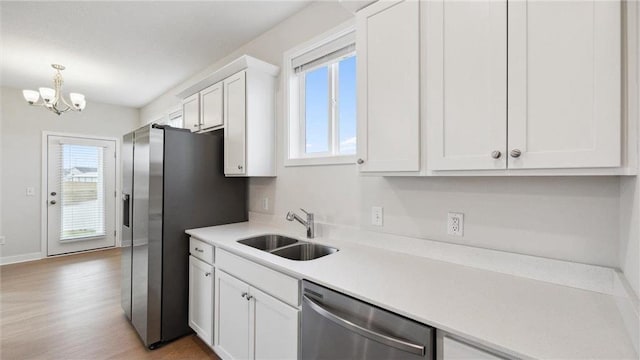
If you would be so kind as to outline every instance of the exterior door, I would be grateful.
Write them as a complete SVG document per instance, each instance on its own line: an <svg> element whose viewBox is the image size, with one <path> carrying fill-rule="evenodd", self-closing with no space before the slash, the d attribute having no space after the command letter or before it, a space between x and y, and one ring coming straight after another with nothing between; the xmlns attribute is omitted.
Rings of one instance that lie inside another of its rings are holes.
<svg viewBox="0 0 640 360"><path fill-rule="evenodd" d="M47 166L47 256L55 255L115 246L115 219L116 203L115 178L116 162L115 141L50 135L48 139Z"/></svg>

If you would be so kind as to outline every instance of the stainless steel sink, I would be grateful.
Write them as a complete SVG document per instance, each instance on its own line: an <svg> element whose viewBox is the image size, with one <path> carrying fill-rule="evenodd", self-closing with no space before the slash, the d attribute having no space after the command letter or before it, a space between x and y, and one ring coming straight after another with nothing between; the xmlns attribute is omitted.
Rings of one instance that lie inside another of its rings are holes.
<svg viewBox="0 0 640 360"><path fill-rule="evenodd" d="M293 260L302 261L306 261L315 259L334 253L338 251L338 249L327 246L317 244L305 243L298 244L282 248L271 252L272 254L289 259Z"/></svg>
<svg viewBox="0 0 640 360"><path fill-rule="evenodd" d="M286 246L294 244L298 242L298 240L284 236L278 235L269 234L250 238L237 241L240 243L261 250L270 252L270 251Z"/></svg>
<svg viewBox="0 0 640 360"><path fill-rule="evenodd" d="M306 261L315 259L337 252L339 249L323 245L310 243L280 235L268 234L240 240L237 242L290 260L302 261Z"/></svg>

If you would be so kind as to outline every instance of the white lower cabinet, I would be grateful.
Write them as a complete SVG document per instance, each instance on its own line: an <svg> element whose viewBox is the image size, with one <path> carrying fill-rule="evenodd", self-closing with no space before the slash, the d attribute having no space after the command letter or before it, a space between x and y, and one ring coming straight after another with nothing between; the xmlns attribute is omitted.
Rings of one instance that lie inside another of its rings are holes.
<svg viewBox="0 0 640 360"><path fill-rule="evenodd" d="M480 348L452 338L445 335L439 334L438 339L437 360L504 360L508 358L484 350Z"/></svg>
<svg viewBox="0 0 640 360"><path fill-rule="evenodd" d="M213 266L190 255L189 262L189 312L188 310L189 325L207 345L213 346L213 313L214 285L214 270Z"/></svg>
<svg viewBox="0 0 640 360"><path fill-rule="evenodd" d="M290 306L234 277L222 271L218 270L215 275L216 299L216 332L214 349L223 359L298 359L298 339L299 309Z"/></svg>

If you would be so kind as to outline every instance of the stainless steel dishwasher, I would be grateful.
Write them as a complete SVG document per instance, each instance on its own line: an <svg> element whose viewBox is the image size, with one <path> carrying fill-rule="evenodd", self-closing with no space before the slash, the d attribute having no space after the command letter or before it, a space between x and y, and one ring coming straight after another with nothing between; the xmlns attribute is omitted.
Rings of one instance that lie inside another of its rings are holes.
<svg viewBox="0 0 640 360"><path fill-rule="evenodd" d="M435 359L435 329L385 310L305 280L303 286L301 333L301 355L303 360L312 359Z"/></svg>

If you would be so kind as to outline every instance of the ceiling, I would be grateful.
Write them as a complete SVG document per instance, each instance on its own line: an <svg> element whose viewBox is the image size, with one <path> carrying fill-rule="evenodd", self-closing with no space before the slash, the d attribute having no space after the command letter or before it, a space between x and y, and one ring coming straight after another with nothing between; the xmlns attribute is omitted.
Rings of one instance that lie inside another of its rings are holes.
<svg viewBox="0 0 640 360"><path fill-rule="evenodd" d="M217 1L64 2L58 1L34 2L20 1L12 2L0 1L0 84L7 87L36 89L43 86L52 87L53 70L49 64L56 63L65 65L63 92L79 92L85 94L89 103L93 101L135 107L143 106L186 79L308 5L310 0L266 1Z"/></svg>

